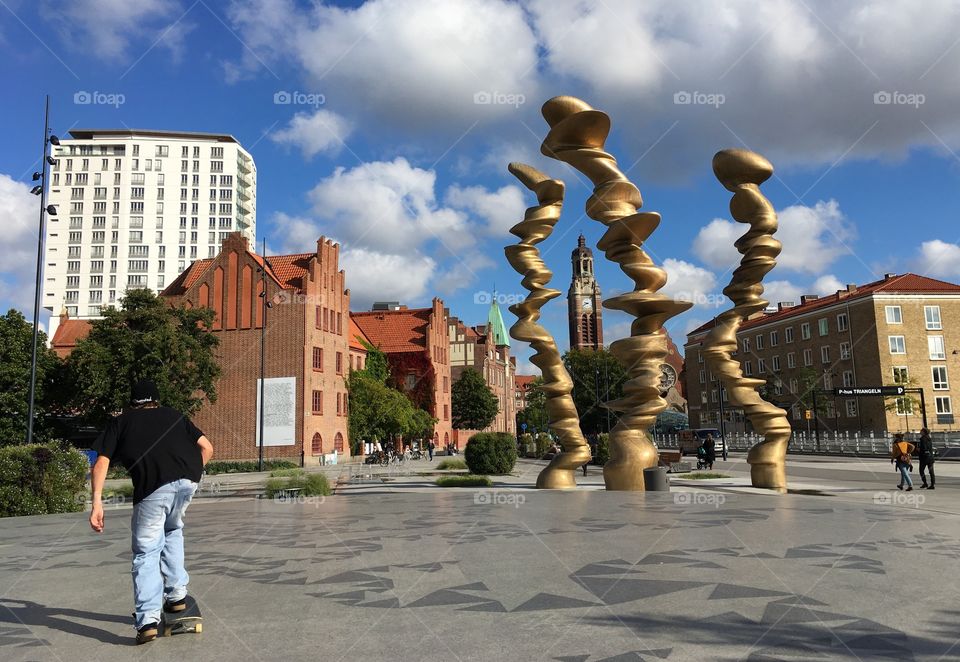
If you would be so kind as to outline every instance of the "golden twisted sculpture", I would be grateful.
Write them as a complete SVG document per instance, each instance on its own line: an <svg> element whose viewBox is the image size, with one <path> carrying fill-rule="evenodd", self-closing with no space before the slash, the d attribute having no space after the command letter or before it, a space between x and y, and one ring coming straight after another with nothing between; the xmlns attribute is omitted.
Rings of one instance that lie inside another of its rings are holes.
<svg viewBox="0 0 960 662"><path fill-rule="evenodd" d="M610 458L604 467L606 490L645 490L643 469L658 465L658 453L647 432L667 405L660 392L661 366L669 352L662 326L666 320L688 309L693 304L674 300L657 292L667 281L666 273L654 264L640 246L660 223L660 214L636 211L643 204L640 192L619 169L615 158L603 149L611 126L609 116L572 96L560 96L549 100L542 106L542 114L551 128L540 149L547 156L568 163L591 179L595 188L586 205L586 212L592 218L605 224L607 229L597 246L635 282L634 290L605 300L604 307L623 311L635 317L631 327L631 336L611 343L610 350L624 367L628 377L622 398L604 405L621 414L609 437Z"/></svg>
<svg viewBox="0 0 960 662"><path fill-rule="evenodd" d="M536 484L538 488L555 489L575 488L574 471L591 459L591 452L580 430L578 414L571 395L573 383L563 364L557 345L549 332L538 323L542 306L552 299L561 295L560 291L546 287L553 275L544 263L536 246L550 235L561 214L564 191L564 183L548 177L531 166L511 162L508 169L521 183L536 194L539 205L527 209L523 220L509 231L522 240L518 244L505 247L505 254L512 267L523 276L522 284L530 293L522 302L508 307L519 319L510 329L510 337L530 343L536 352L530 361L541 369L549 426L559 437L562 449L540 473Z"/></svg>
<svg viewBox="0 0 960 662"><path fill-rule="evenodd" d="M768 302L762 298L764 276L777 264L775 259L781 250L781 243L772 237L778 228L777 216L771 204L759 190L759 185L772 175L773 167L763 156L746 150L731 149L718 152L713 158L713 169L717 178L733 195L730 204L731 215L736 221L750 224L750 229L734 244L743 257L724 293L735 306L716 317L716 325L704 339L704 359L710 370L717 375L733 404L742 408L754 427L765 438L749 451L747 460L751 467L752 486L786 492L785 457L791 430L785 411L764 400L757 389L765 384L765 380L746 377L742 374L740 363L731 357L738 349L737 332L743 320L767 307Z"/></svg>

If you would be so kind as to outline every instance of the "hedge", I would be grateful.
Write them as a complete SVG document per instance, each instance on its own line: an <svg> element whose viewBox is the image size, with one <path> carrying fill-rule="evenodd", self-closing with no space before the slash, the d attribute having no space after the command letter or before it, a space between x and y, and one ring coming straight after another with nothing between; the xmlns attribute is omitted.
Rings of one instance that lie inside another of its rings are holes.
<svg viewBox="0 0 960 662"><path fill-rule="evenodd" d="M593 450L593 455L592 464L602 466L606 464L609 459L609 433L602 433L598 435L597 442Z"/></svg>
<svg viewBox="0 0 960 662"><path fill-rule="evenodd" d="M89 462L84 454L66 444L53 442L46 444L17 445L0 448L0 517L76 512L85 510L86 477L89 469Z"/></svg>
<svg viewBox="0 0 960 662"><path fill-rule="evenodd" d="M517 457L516 444L513 434L505 433L477 433L468 440L464 454L464 458L471 473L481 475L497 475L510 473L514 466Z"/></svg>
<svg viewBox="0 0 960 662"><path fill-rule="evenodd" d="M258 461L211 461L206 466L204 470L207 475L238 473L250 473L258 471ZM298 469L300 464L286 460L264 460L263 465L264 471L270 471L286 469ZM107 479L116 479L129 478L128 471L121 465L111 465L107 475Z"/></svg>
<svg viewBox="0 0 960 662"><path fill-rule="evenodd" d="M332 491L325 475L318 473L307 473L301 469L296 472L277 477L273 477L267 480L265 488L265 493L268 498L274 498L283 490L298 488L303 491L299 495L304 497L327 496L331 495Z"/></svg>

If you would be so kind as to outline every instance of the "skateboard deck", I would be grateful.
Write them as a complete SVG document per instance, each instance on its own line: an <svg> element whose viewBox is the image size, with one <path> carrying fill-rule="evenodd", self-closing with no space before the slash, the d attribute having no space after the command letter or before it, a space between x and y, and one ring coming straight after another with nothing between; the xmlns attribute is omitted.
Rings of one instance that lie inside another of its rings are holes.
<svg viewBox="0 0 960 662"><path fill-rule="evenodd" d="M186 601L186 608L179 612L171 613L163 611L160 632L161 636L169 636L177 634L193 632L198 633L202 633L202 616L199 607L196 602L191 596L187 596Z"/></svg>

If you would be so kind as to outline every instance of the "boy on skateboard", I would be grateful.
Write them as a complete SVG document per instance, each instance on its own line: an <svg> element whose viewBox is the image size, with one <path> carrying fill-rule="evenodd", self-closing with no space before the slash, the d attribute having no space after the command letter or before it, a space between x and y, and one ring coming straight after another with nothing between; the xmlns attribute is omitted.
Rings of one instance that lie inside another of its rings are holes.
<svg viewBox="0 0 960 662"><path fill-rule="evenodd" d="M92 470L92 508L89 525L99 534L104 528L102 490L111 459L127 468L133 482L132 547L133 554L132 573L134 587L136 640L139 645L156 639L162 609L172 614L186 610L189 577L184 567L183 534L183 516L197 488L204 467L214 453L211 443L188 417L171 408L160 406L157 388L151 380L142 380L133 387L131 406L109 423L92 447L99 454Z"/></svg>

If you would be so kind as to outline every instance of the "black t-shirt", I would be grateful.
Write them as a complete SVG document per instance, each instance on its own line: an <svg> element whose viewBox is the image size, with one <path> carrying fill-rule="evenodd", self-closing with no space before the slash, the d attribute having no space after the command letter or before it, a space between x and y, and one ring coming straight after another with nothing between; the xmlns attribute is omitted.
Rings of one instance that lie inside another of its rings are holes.
<svg viewBox="0 0 960 662"><path fill-rule="evenodd" d="M134 488L133 503L137 503L160 487L185 477L199 483L203 468L201 452L197 442L203 434L188 417L173 409L167 407L130 408L111 421L92 446L97 453L123 465L128 471L132 479Z"/></svg>

